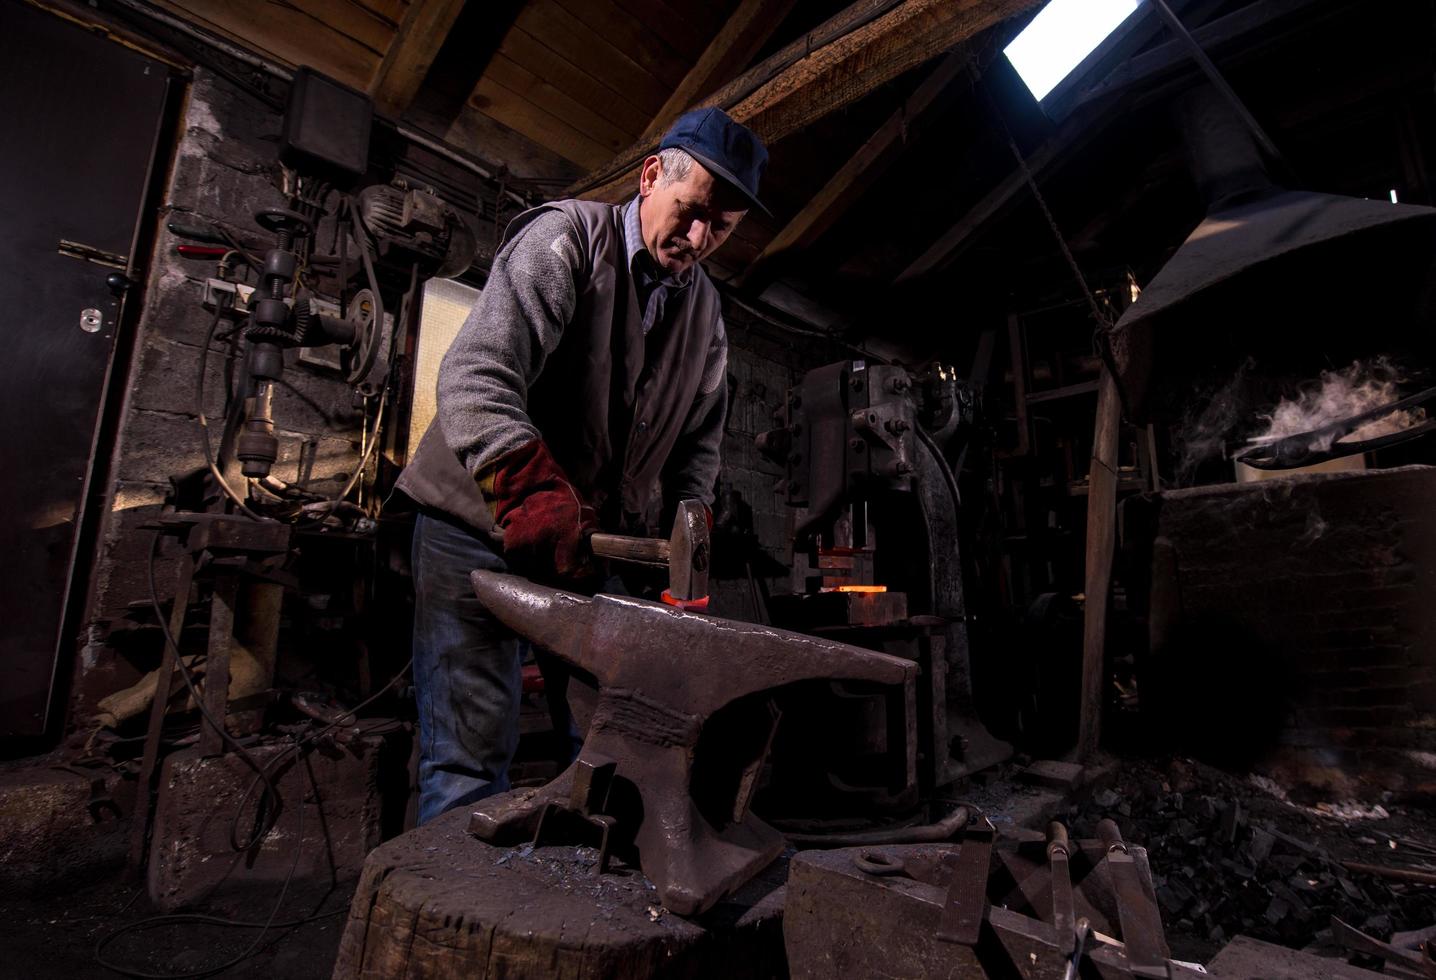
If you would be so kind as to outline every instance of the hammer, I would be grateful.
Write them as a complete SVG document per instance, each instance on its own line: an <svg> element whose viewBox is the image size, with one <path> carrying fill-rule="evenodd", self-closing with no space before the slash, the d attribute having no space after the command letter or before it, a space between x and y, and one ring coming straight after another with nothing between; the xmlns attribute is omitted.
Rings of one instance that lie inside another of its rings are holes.
<svg viewBox="0 0 1436 980"><path fill-rule="evenodd" d="M669 572L669 586L661 595L665 603L690 611L704 611L708 604L708 572L710 561L710 535L706 508L700 500L685 500L679 504L669 539L628 536L594 532L588 536L588 545L593 556L631 563L666 568ZM491 533L500 543L503 539L502 528L494 528Z"/></svg>

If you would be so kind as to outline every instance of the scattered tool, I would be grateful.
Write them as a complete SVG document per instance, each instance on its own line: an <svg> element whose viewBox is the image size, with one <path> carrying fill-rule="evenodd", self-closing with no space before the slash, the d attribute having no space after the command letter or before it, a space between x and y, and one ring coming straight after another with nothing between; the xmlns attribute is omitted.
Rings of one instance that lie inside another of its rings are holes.
<svg viewBox="0 0 1436 980"><path fill-rule="evenodd" d="M635 564L665 568L669 573L669 584L661 596L665 603L690 611L704 611L708 604L708 584L711 549L708 510L700 500L686 500L679 504L669 539L626 536L597 532L588 537L589 549L594 556ZM504 537L502 528L495 528L489 533L500 543Z"/></svg>
<svg viewBox="0 0 1436 980"><path fill-rule="evenodd" d="M987 882L996 830L989 818L979 813L975 822L966 829L954 866L953 877L949 886L937 934L939 939L967 946L977 946L987 906Z"/></svg>
<svg viewBox="0 0 1436 980"><path fill-rule="evenodd" d="M963 850L977 864L972 841L905 844L801 851L789 863L783 927L789 970L794 980L826 980L831 977L902 976L968 980L1025 978L1029 980L1075 980L1079 978L1193 980L1205 975L1189 964L1163 959L1154 964L1144 958L1141 925L1122 910L1127 870L1141 892L1151 895L1151 879L1144 849L1113 839L1070 839L1060 824L1032 841L1022 830L993 842L983 905L958 901L957 909L982 909L980 939L972 945L942 940L943 922L953 911L952 886L960 877ZM1059 878L1063 861L1068 861L1070 908ZM1163 945L1159 917L1155 922L1156 945ZM1048 916L1049 884L1053 895L1053 917ZM1125 859L1131 862L1124 872L1114 867ZM972 830L985 830L985 822L974 822Z"/></svg>
<svg viewBox="0 0 1436 980"><path fill-rule="evenodd" d="M1077 980L1082 958L1091 935L1091 927L1089 922L1085 917L1078 920L1075 927L1074 940L1074 946L1063 975L1063 980Z"/></svg>
<svg viewBox="0 0 1436 980"><path fill-rule="evenodd" d="M476 804L469 828L478 838L506 846L532 839L564 811L599 832L600 845L634 853L665 907L681 915L699 914L752 877L784 850L784 837L748 810L778 719L759 694L806 679L866 682L891 687L895 712L914 710L917 665L907 660L819 638L751 624L697 615L660 603L608 595L587 598L490 571L474 571L470 577L479 600L506 626L598 680L599 699L577 763L544 787L501 794ZM909 745L908 776L915 774L916 760ZM593 817L613 818L599 829Z"/></svg>
<svg viewBox="0 0 1436 980"><path fill-rule="evenodd" d="M1051 878L1053 925L1059 944L1067 941L1067 937L1071 936L1070 964L1069 968L1075 976L1076 966L1080 959L1080 948L1084 939L1075 920L1074 902L1070 869L1070 842L1067 828L1058 821L1051 821L1047 833L1047 853Z"/></svg>
<svg viewBox="0 0 1436 980"><path fill-rule="evenodd" d="M1169 957L1160 916L1149 880L1145 881L1115 822L1109 818L1099 821L1096 830L1106 849L1106 862L1113 883L1126 958L1134 976L1166 977Z"/></svg>
<svg viewBox="0 0 1436 980"><path fill-rule="evenodd" d="M1333 915L1330 921L1333 940L1341 947L1383 959L1391 966L1395 966L1421 977L1436 978L1436 958L1429 942L1425 943L1417 950L1403 949L1370 936Z"/></svg>

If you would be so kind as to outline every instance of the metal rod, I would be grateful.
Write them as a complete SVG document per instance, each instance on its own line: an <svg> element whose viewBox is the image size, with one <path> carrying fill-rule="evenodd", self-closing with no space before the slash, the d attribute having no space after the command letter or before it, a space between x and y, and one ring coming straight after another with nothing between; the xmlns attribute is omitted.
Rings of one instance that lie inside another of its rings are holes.
<svg viewBox="0 0 1436 980"><path fill-rule="evenodd" d="M1208 79L1231 104L1255 138L1271 159L1286 165L1285 159L1274 143L1240 97L1229 84L1198 42L1164 0L1151 0L1154 8L1166 22L1178 39L1187 45L1195 61Z"/></svg>
<svg viewBox="0 0 1436 980"><path fill-rule="evenodd" d="M406 140L432 152L488 180L496 180L494 173L472 159L468 155L429 135L406 124L395 122L394 127L397 133ZM504 195L525 209L530 208L530 202L516 193L506 189Z"/></svg>
<svg viewBox="0 0 1436 980"><path fill-rule="evenodd" d="M1427 885L1436 885L1436 873L1416 868L1385 866L1343 861L1342 866L1349 871L1394 880Z"/></svg>
<svg viewBox="0 0 1436 980"><path fill-rule="evenodd" d="M970 811L966 806L960 805L944 818L936 823L918 826L826 834L796 833L784 832L785 836L791 844L802 847L839 847L917 843L937 843L949 841L969 823Z"/></svg>

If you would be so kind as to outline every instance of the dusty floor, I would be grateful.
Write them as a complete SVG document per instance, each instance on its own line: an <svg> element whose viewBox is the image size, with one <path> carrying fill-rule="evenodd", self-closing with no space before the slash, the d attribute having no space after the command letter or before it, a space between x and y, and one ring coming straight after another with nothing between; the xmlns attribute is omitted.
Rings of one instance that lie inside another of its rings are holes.
<svg viewBox="0 0 1436 980"><path fill-rule="evenodd" d="M0 976L38 980L116 977L121 975L104 968L95 959L95 945L114 930L156 914L148 904L141 881L117 875L63 894L25 897L0 894ZM325 917L301 926L269 930L249 958L222 974L226 977L263 977L267 980L311 980L330 976L354 882L335 886L293 885L275 921L296 920L318 914ZM164 976L205 971L236 956L254 941L260 930L187 921L165 922L118 937L104 949L104 957L136 973ZM202 914L260 922L268 917L278 895L277 886L234 896L197 911Z"/></svg>
<svg viewBox="0 0 1436 980"><path fill-rule="evenodd" d="M1121 761L1112 780L1082 795L1056 813L1080 838L1093 835L1096 821L1105 815L1116 819L1128 840L1148 848L1171 949L1175 957L1204 963L1234 935L1243 934L1291 947L1331 953L1329 923L1333 914L1379 938L1436 924L1436 887L1398 882L1347 869L1342 862L1436 869L1436 812L1384 801L1283 800L1279 787L1179 758ZM73 978L117 976L95 961L95 944L115 930L153 915L140 879L117 874L40 896L0 895L0 977ZM321 915L306 924L270 929L249 957L222 975L228 977L321 978L330 976L353 885L294 884L275 920L282 923ZM136 973L163 976L207 971L240 953L256 939L258 929L224 927L200 921L170 921L122 935L106 947L104 956ZM224 898L200 913L263 922L273 907L279 890L271 886ZM1009 809L1021 809L1020 795L1034 791L997 778L986 789L1009 795ZM994 800L987 804L1000 817L1004 806Z"/></svg>

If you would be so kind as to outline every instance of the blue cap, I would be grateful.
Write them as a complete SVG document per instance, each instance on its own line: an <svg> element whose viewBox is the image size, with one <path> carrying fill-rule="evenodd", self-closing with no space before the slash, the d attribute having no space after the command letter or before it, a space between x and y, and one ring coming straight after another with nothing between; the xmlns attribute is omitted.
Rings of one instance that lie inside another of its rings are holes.
<svg viewBox="0 0 1436 980"><path fill-rule="evenodd" d="M678 118L663 137L658 149L679 148L689 153L714 175L734 187L755 206L767 214L771 214L757 197L759 183L768 159L767 149L754 132L734 120L720 108L710 107L688 111Z"/></svg>

